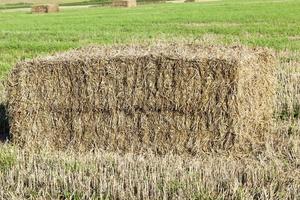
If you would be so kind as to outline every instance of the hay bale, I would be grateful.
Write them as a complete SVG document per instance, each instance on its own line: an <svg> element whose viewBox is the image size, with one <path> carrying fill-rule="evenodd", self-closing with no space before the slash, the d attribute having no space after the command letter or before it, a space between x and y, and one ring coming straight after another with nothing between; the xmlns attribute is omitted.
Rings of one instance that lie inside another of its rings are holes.
<svg viewBox="0 0 300 200"><path fill-rule="evenodd" d="M48 4L47 7L47 13L59 12L59 6L56 4Z"/></svg>
<svg viewBox="0 0 300 200"><path fill-rule="evenodd" d="M56 4L47 4L43 5L36 5L32 6L32 13L48 13L59 12L59 6Z"/></svg>
<svg viewBox="0 0 300 200"><path fill-rule="evenodd" d="M136 7L137 5L136 0L113 0L112 2L112 6L117 7Z"/></svg>
<svg viewBox="0 0 300 200"><path fill-rule="evenodd" d="M251 148L263 139L272 118L275 84L274 66L273 58L264 49L251 49L243 47L224 47L204 46L193 44L159 44L147 46L92 47L18 63L13 69L9 77L7 88L9 113L13 138L15 143L45 146L49 145L58 148L64 148L70 146L86 149L95 148L102 148L108 150L115 150L140 152L146 149L161 153L171 152L180 153L195 153L201 150L210 151L218 149L241 148Z"/></svg>
<svg viewBox="0 0 300 200"><path fill-rule="evenodd" d="M32 6L32 10L31 8L32 13L46 13L47 11L47 6L45 5L36 5Z"/></svg>

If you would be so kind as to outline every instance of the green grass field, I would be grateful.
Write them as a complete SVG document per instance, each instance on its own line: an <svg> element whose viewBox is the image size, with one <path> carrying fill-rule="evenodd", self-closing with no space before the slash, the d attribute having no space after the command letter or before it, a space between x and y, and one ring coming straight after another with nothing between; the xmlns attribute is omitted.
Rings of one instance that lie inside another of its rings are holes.
<svg viewBox="0 0 300 200"><path fill-rule="evenodd" d="M265 46L283 50L300 50L300 30L299 26L300 16L300 1L291 0L287 1L242 1L226 0L206 3L166 4L140 6L133 9L126 9L102 7L96 8L68 10L56 14L38 15L16 12L0 13L0 70L3 77L16 62L23 59L78 47L95 44L124 43L134 41L142 41L156 39L182 38L197 39L209 35L221 42L229 43L236 42L256 46Z"/></svg>

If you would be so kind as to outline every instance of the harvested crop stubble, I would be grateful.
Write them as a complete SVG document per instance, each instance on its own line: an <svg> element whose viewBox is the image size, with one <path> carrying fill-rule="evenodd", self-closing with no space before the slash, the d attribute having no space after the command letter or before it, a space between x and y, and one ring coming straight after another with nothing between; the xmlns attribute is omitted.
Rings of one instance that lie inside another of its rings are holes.
<svg viewBox="0 0 300 200"><path fill-rule="evenodd" d="M300 151L292 155L269 154L265 152L258 158L249 154L235 155L215 153L198 155L194 157L173 155L157 156L149 154L140 155L128 154L122 155L100 151L80 153L76 152L56 151L45 150L36 152L30 150L5 147L1 147L2 152L8 157L17 155L16 161L0 172L0 199L102 199L159 200L166 199L173 200L177 199L184 200L199 199L203 200L216 199L236 200L253 199L265 200L276 199L289 199L293 200L300 199L300 170L297 166ZM284 150L288 146L297 151L297 146L286 144L298 141L288 139L283 142ZM296 139L299 141L299 134Z"/></svg>
<svg viewBox="0 0 300 200"><path fill-rule="evenodd" d="M277 98L277 103L275 112L280 119L285 119L283 120L292 119L299 119L300 117L300 74L299 72L300 62L296 61L287 61L289 62L284 62L281 67L281 70L278 70L278 79L279 85L278 83Z"/></svg>
<svg viewBox="0 0 300 200"><path fill-rule="evenodd" d="M111 150L139 152L149 150L162 154L167 152L180 153L196 153L201 150L208 151L233 148L238 149L256 148L263 140L264 136L268 131L272 116L276 83L275 74L275 66L273 57L263 49L254 49L238 46L231 47L209 46L203 46L196 44L177 44L140 45L108 47L89 47L51 56L18 63L11 72L7 85L9 114L11 122L11 132L15 143L62 148L71 146L85 149L98 148Z"/></svg>

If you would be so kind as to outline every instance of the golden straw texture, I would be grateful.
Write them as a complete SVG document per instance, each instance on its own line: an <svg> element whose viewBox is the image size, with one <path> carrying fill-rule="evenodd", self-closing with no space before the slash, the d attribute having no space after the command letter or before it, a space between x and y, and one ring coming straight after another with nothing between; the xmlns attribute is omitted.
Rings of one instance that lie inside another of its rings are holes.
<svg viewBox="0 0 300 200"><path fill-rule="evenodd" d="M32 6L32 10L31 8L32 13L48 13L59 12L59 6L56 4L47 4L43 5L36 5Z"/></svg>
<svg viewBox="0 0 300 200"><path fill-rule="evenodd" d="M137 5L137 4L136 0L113 0L112 2L112 6L117 7L136 7Z"/></svg>
<svg viewBox="0 0 300 200"><path fill-rule="evenodd" d="M194 154L200 151L211 151L227 149L242 149L257 148L263 140L269 129L272 118L276 82L274 57L264 49L253 49L240 46L223 47L219 46L203 46L198 44L164 43L159 43L154 45L134 45L103 47L89 47L51 56L18 63L11 72L7 86L9 115L14 142L24 145L51 146L57 148L76 147L80 149L88 149L99 148L113 151L132 152L151 151L161 154L168 152Z"/></svg>

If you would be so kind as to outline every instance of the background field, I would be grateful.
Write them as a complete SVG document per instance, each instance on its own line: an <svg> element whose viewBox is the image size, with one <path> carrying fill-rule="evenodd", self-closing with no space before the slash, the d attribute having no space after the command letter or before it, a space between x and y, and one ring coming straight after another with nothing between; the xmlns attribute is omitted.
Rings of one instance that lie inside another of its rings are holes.
<svg viewBox="0 0 300 200"><path fill-rule="evenodd" d="M74 9L52 14L33 15L25 11L20 12L0 10L0 67L1 79L5 79L7 73L17 61L92 44L110 44L151 41L159 39L168 40L198 40L209 43L240 44L269 47L275 49L277 58L279 59L278 72L279 83L278 87L273 129L274 135L270 135L262 150L243 154L226 152L218 153L204 153L193 158L170 155L159 157L152 155L122 155L106 152L90 152L84 155L77 152L57 152L49 150L20 149L9 144L0 146L0 198L9 199L32 198L69 198L78 199L90 197L97 199L145 199L273 199L300 199L300 189L300 76L300 0L225 0L205 3L168 4L146 5L131 9L100 7ZM1 95L1 100L5 103L5 95ZM3 108L1 107L1 122L3 117Z"/></svg>

